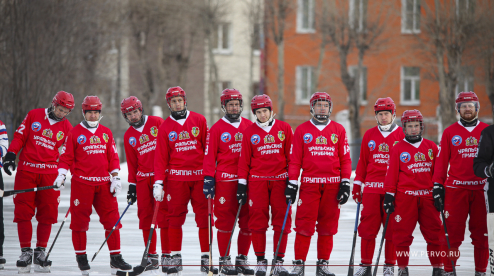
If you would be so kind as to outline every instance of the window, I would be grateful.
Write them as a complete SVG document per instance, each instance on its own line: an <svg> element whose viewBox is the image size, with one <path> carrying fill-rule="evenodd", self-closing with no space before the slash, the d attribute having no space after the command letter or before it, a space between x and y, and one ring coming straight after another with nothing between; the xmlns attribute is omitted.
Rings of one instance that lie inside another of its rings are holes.
<svg viewBox="0 0 494 276"><path fill-rule="evenodd" d="M458 77L457 84L455 88L455 95L458 95L460 92L473 91L474 85L474 83L473 68L469 67L463 67Z"/></svg>
<svg viewBox="0 0 494 276"><path fill-rule="evenodd" d="M368 0L350 0L349 7L349 23L351 28L356 30L357 32L361 32L365 30L367 11Z"/></svg>
<svg viewBox="0 0 494 276"><path fill-rule="evenodd" d="M421 8L420 4L420 0L402 0L402 33L420 33L420 12Z"/></svg>
<svg viewBox="0 0 494 276"><path fill-rule="evenodd" d="M314 68L310 66L297 66L296 71L296 100L297 104L309 104L309 101L313 88L312 88L314 76Z"/></svg>
<svg viewBox="0 0 494 276"><path fill-rule="evenodd" d="M368 68L364 67L362 69L362 73L360 74L359 79L356 84L360 97L360 104L362 105L366 105L367 103L367 69ZM349 68L349 72L352 77L353 77L357 76L358 66L350 66Z"/></svg>
<svg viewBox="0 0 494 276"><path fill-rule="evenodd" d="M420 67L401 67L401 84L400 101L402 105L420 105Z"/></svg>
<svg viewBox="0 0 494 276"><path fill-rule="evenodd" d="M315 8L314 6L315 0L298 0L297 19L297 32L300 33L311 33L315 32Z"/></svg>
<svg viewBox="0 0 494 276"><path fill-rule="evenodd" d="M219 23L213 34L213 48L215 53L231 53L231 47L230 34L231 24L229 23L221 23L220 25Z"/></svg>

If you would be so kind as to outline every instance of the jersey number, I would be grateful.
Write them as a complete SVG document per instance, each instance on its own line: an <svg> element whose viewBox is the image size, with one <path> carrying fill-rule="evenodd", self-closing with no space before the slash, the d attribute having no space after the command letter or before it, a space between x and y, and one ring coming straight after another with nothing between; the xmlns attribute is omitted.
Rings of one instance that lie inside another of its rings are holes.
<svg viewBox="0 0 494 276"><path fill-rule="evenodd" d="M25 128L25 125L23 124L22 123L16 131L17 132L23 135L23 132Z"/></svg>

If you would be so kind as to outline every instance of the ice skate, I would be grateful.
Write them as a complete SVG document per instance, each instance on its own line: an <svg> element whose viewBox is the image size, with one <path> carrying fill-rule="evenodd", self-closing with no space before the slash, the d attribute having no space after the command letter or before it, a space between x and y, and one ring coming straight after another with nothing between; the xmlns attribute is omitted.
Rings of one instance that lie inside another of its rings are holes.
<svg viewBox="0 0 494 276"><path fill-rule="evenodd" d="M176 254L171 257L168 264L168 270L167 272L168 276L180 276L183 269L182 263L182 259L181 254Z"/></svg>
<svg viewBox="0 0 494 276"><path fill-rule="evenodd" d="M90 266L88 262L87 255L88 254L85 254L81 255L76 255L76 259L78 264L78 266L81 271L82 275L87 276L89 275L90 270Z"/></svg>
<svg viewBox="0 0 494 276"><path fill-rule="evenodd" d="M432 276L443 276L444 274L444 270L441 268L433 268Z"/></svg>
<svg viewBox="0 0 494 276"><path fill-rule="evenodd" d="M398 272L398 276L409 276L408 269L408 267L404 267L406 268L399 268Z"/></svg>
<svg viewBox="0 0 494 276"><path fill-rule="evenodd" d="M305 274L305 265L304 261L300 260L296 260L294 261L293 262L293 268L291 272L290 271L289 276L304 276Z"/></svg>
<svg viewBox="0 0 494 276"><path fill-rule="evenodd" d="M266 276L267 272L267 265L268 263L266 259L260 261L259 262L258 260L255 271L255 276Z"/></svg>
<svg viewBox="0 0 494 276"><path fill-rule="evenodd" d="M383 268L383 276L394 276L394 265L386 264L385 265ZM438 275L441 276L441 274Z"/></svg>
<svg viewBox="0 0 494 276"><path fill-rule="evenodd" d="M172 257L168 254L162 254L161 257L161 266L162 272L166 274L168 271L168 266L170 262L171 258Z"/></svg>
<svg viewBox="0 0 494 276"><path fill-rule="evenodd" d="M316 275L319 276L335 276L335 274L329 271L328 265L328 261L326 260L322 260L322 259L317 261Z"/></svg>
<svg viewBox="0 0 494 276"><path fill-rule="evenodd" d="M16 264L16 265L18 269L18 274L21 274L30 273L31 265L32 264L33 250L30 248L21 248L22 252Z"/></svg>
<svg viewBox="0 0 494 276"><path fill-rule="evenodd" d="M360 264L360 266L358 270L354 275L355 276L372 276L371 266L365 266L362 264Z"/></svg>
<svg viewBox="0 0 494 276"><path fill-rule="evenodd" d="M45 260L46 258L45 248L41 247L38 247L34 249L33 263L34 263L34 272L43 273L50 273L50 270L52 262L48 260Z"/></svg>
<svg viewBox="0 0 494 276"><path fill-rule="evenodd" d="M272 275L281 276L288 276L289 274L288 270L283 266L284 259L278 257L274 266L272 273Z"/></svg>
<svg viewBox="0 0 494 276"><path fill-rule="evenodd" d="M476 271L475 274L475 276L486 276L486 272L480 272Z"/></svg>
<svg viewBox="0 0 494 276"><path fill-rule="evenodd" d="M0 270L4 269L4 266L6 262L6 259L2 256L0 256Z"/></svg>
<svg viewBox="0 0 494 276"><path fill-rule="evenodd" d="M147 263L144 271L147 271L158 270L159 266L159 255L157 254L148 254Z"/></svg>
<svg viewBox="0 0 494 276"><path fill-rule="evenodd" d="M221 276L234 275L238 275L238 273L235 267L231 262L231 260L230 256L226 256L224 257L220 257L219 260L220 274Z"/></svg>
<svg viewBox="0 0 494 276"><path fill-rule="evenodd" d="M236 257L236 259L235 263L238 274L238 275L249 276L254 275L255 273L255 271L249 267L248 259L247 256L243 255L240 255Z"/></svg>
<svg viewBox="0 0 494 276"><path fill-rule="evenodd" d="M200 271L201 271L203 276L206 276L209 272L209 255L202 255L201 258L201 266ZM212 270L214 275L218 275L218 269L214 267L212 267Z"/></svg>
<svg viewBox="0 0 494 276"><path fill-rule="evenodd" d="M116 275L116 273L118 270L123 271L130 271L132 270L132 266L129 264L123 259L121 254L116 254L114 255L110 255L110 263L111 271L112 275Z"/></svg>

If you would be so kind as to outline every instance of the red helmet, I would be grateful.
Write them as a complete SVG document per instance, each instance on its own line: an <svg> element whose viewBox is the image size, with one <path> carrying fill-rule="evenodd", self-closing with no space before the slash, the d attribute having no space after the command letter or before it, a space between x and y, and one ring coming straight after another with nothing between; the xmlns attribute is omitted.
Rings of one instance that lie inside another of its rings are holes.
<svg viewBox="0 0 494 276"><path fill-rule="evenodd" d="M374 106L374 110L376 114L381 111L390 111L392 115L395 115L396 113L396 106L393 100L389 97L385 98L378 98Z"/></svg>
<svg viewBox="0 0 494 276"><path fill-rule="evenodd" d="M54 97L52 101L52 105L55 107L56 106L62 106L71 110L73 109L75 105L74 102L74 98L72 94L64 91L59 91Z"/></svg>
<svg viewBox="0 0 494 276"><path fill-rule="evenodd" d="M261 108L270 108L268 109L272 110L272 102L269 96L265 94L261 94L263 95L255 95L252 100L251 103L251 108L254 115L255 115L255 110Z"/></svg>
<svg viewBox="0 0 494 276"><path fill-rule="evenodd" d="M83 101L82 103L82 107L83 113L86 113L86 111L101 111L102 109L102 104L100 100L97 96L86 96Z"/></svg>
<svg viewBox="0 0 494 276"><path fill-rule="evenodd" d="M234 89L224 89L222 93L220 98L221 100L221 104L222 106L226 106L226 103L231 100L238 100L240 101L240 105L242 105L242 95L238 90Z"/></svg>
<svg viewBox="0 0 494 276"><path fill-rule="evenodd" d="M472 102L474 103L476 107L476 111L478 111L479 107L479 101L477 96L474 92L470 91L471 92L461 92L457 95L455 103L456 103L456 110L458 111L462 103L468 102Z"/></svg>
<svg viewBox="0 0 494 276"><path fill-rule="evenodd" d="M423 117L420 111L415 109L413 110L405 110L401 118L402 125L405 126L405 123L414 121L418 121L422 123L423 123Z"/></svg>
<svg viewBox="0 0 494 276"><path fill-rule="evenodd" d="M177 87L172 87L167 90L166 95L166 100L169 107L170 107L170 100L175 97L179 96L183 98L185 106L186 106L186 94L184 90L179 86L175 86Z"/></svg>
<svg viewBox="0 0 494 276"><path fill-rule="evenodd" d="M325 121L328 119L332 112L332 100L329 94L325 92L316 92L311 96L310 101L310 112L312 116L321 121ZM315 114L314 107L314 105L319 101L325 101L329 103L329 113L326 115Z"/></svg>
<svg viewBox="0 0 494 276"><path fill-rule="evenodd" d="M132 96L128 98L123 99L121 103L121 111L124 117L125 118L126 118L125 114L132 111L136 109L138 109L142 112L143 110L141 101L136 97L134 96Z"/></svg>

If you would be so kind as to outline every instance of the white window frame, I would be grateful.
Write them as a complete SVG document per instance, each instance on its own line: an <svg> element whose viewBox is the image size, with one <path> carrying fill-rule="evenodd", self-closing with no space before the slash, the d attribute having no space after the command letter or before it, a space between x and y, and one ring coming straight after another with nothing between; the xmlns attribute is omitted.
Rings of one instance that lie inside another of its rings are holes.
<svg viewBox="0 0 494 276"><path fill-rule="evenodd" d="M229 22L224 22L218 24L216 31L213 35L217 34L217 39L219 47L220 48L216 47L218 45L213 45L213 53L218 54L232 54L233 50L232 49L232 33L233 35L232 28L232 24ZM228 27L228 36L227 41L228 45L227 49L222 47L224 41L223 40L223 28L226 24Z"/></svg>
<svg viewBox="0 0 494 276"><path fill-rule="evenodd" d="M419 18L421 16L421 12L419 8L417 11L417 2L419 2L422 0L401 0L402 4L401 25L401 32L404 34L417 34L421 32L419 23L417 27L417 23L415 20L415 15L418 13ZM406 9L407 5L406 1L413 1L413 11L411 14L413 25L412 29L406 29L406 19L409 14Z"/></svg>
<svg viewBox="0 0 494 276"><path fill-rule="evenodd" d="M296 69L296 104L301 105L309 105L310 103L310 98L312 94L312 86L314 74L314 67L312 66L297 66ZM307 83L303 84L302 82L303 80L303 75L305 68L309 70L307 78ZM304 85L307 90L307 97L305 98L303 97L303 93Z"/></svg>
<svg viewBox="0 0 494 276"><path fill-rule="evenodd" d="M355 20L354 16L355 14L355 6L356 1L360 2L359 3L359 8L358 15L359 13L358 24L358 28L355 30L358 32L363 32L364 30L364 20L365 16L364 16L367 11L364 11L363 6L364 8L364 2L365 0L350 0L349 5L349 23L351 28L353 29L356 27L354 26Z"/></svg>
<svg viewBox="0 0 494 276"><path fill-rule="evenodd" d="M409 106L421 105L420 104L420 74L419 72L419 76L405 76L404 72L406 67L417 67L415 66L403 66L401 67L400 78L400 105ZM405 80L411 80L411 100L405 99ZM419 81L419 99L415 99L415 91L416 81Z"/></svg>
<svg viewBox="0 0 494 276"><path fill-rule="evenodd" d="M297 17L297 27L296 29L297 33L315 33L315 0L298 0ZM308 15L309 27L307 28L303 27L304 16L303 7L304 1L307 1L309 4L309 10Z"/></svg>
<svg viewBox="0 0 494 276"><path fill-rule="evenodd" d="M367 80L367 76L366 78L367 72L367 67L363 66L362 68L363 74L362 73L359 77L358 84L358 89L360 105L367 105L368 101L363 99L363 95L362 90L363 92L365 87L366 97L368 100ZM358 69L358 66L349 66L349 72L350 76L355 77L356 73Z"/></svg>

